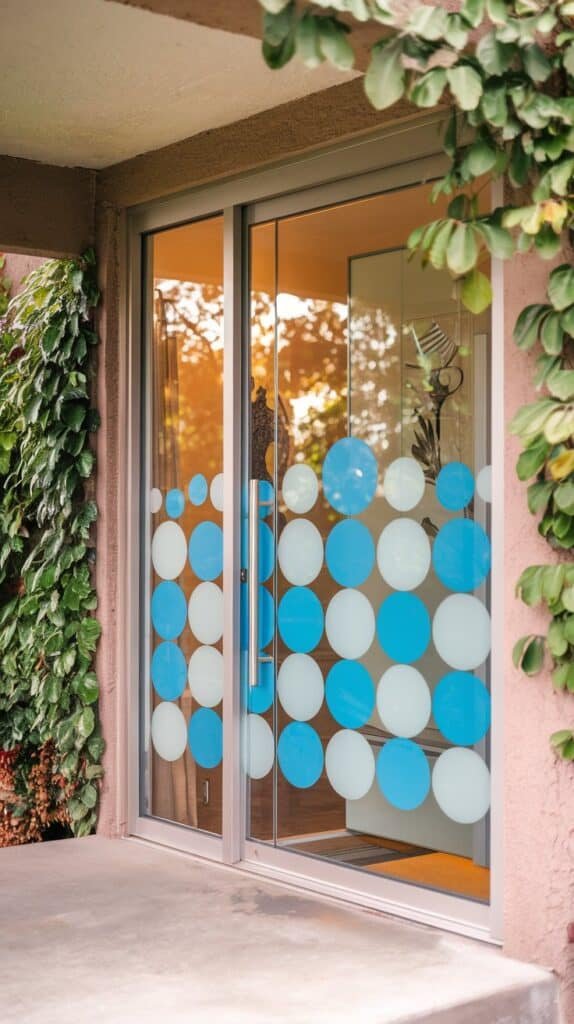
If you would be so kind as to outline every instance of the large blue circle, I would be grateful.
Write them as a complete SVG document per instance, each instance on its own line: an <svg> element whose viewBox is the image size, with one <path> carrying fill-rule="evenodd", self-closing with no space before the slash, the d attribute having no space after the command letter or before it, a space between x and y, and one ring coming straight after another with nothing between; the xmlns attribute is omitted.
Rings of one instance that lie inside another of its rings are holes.
<svg viewBox="0 0 574 1024"><path fill-rule="evenodd" d="M278 761L282 772L287 781L297 788L304 789L312 787L318 780L323 770L324 757L321 741L316 731L309 724L300 722L291 722L282 732L279 738L277 750Z"/></svg>
<svg viewBox="0 0 574 1024"><path fill-rule="evenodd" d="M421 747L409 739L394 738L385 742L377 758L376 767L376 776L380 790L391 805L401 810L414 810L422 804L429 793L431 780L429 764Z"/></svg>
<svg viewBox="0 0 574 1024"><path fill-rule="evenodd" d="M176 638L183 631L187 616L187 603L183 592L179 585L171 581L163 581L154 589L151 601L151 614L152 624L155 630L162 639L169 640Z"/></svg>
<svg viewBox="0 0 574 1024"><path fill-rule="evenodd" d="M479 742L486 734L490 725L491 715L491 707L490 696L484 684L475 676L466 672L451 672L444 676L439 682L434 691L432 703L434 719L438 727L447 740L458 746L471 746Z"/></svg>
<svg viewBox="0 0 574 1024"><path fill-rule="evenodd" d="M178 489L173 489L168 492L166 498L165 505L167 513L171 518L176 518L180 517L184 510L185 504L185 498L183 492Z"/></svg>
<svg viewBox="0 0 574 1024"><path fill-rule="evenodd" d="M198 765L206 769L216 768L222 760L223 748L223 732L221 718L214 710L206 708L200 708L191 717L188 729L188 737L191 754Z"/></svg>
<svg viewBox="0 0 574 1024"><path fill-rule="evenodd" d="M190 500L193 505L198 506L204 503L207 497L208 491L208 486L206 478L203 474L196 474L189 483L188 492Z"/></svg>
<svg viewBox="0 0 574 1024"><path fill-rule="evenodd" d="M189 559L192 570L200 580L213 581L223 572L223 532L219 525L210 521L205 521L198 524L192 532L189 542Z"/></svg>
<svg viewBox="0 0 574 1024"><path fill-rule="evenodd" d="M344 587L356 587L362 584L368 577L373 569L375 558L375 546L369 530L363 523L352 519L345 519L335 525L328 536L325 552L327 566L334 580Z"/></svg>
<svg viewBox="0 0 574 1024"><path fill-rule="evenodd" d="M431 631L430 617L425 605L419 597L410 593L399 592L392 594L384 600L380 607L377 618L377 635L382 648L389 658L400 663L409 664L419 659L425 652L430 641Z"/></svg>
<svg viewBox="0 0 574 1024"><path fill-rule="evenodd" d="M473 590L482 583L490 571L491 563L491 547L489 539L484 530L479 524L469 519L457 518L449 521L441 528L434 541L432 558L435 572L442 583L452 591L465 592Z"/></svg>
<svg viewBox="0 0 574 1024"><path fill-rule="evenodd" d="M261 521L259 524L259 582L265 582L270 578L273 572L274 568L275 549L273 532L267 523Z"/></svg>
<svg viewBox="0 0 574 1024"><path fill-rule="evenodd" d="M168 640L158 645L154 651L151 662L151 679L157 694L164 700L171 701L176 700L184 693L187 677L187 665L185 657L180 647Z"/></svg>
<svg viewBox="0 0 574 1024"><path fill-rule="evenodd" d="M265 648L272 642L274 630L274 603L273 596L266 587L260 585L259 590L259 646L262 651Z"/></svg>
<svg viewBox="0 0 574 1024"><path fill-rule="evenodd" d="M459 511L468 505L474 493L474 480L472 472L463 462L452 462L441 468L436 481L436 491L438 499L445 508L451 511Z"/></svg>
<svg viewBox="0 0 574 1024"><path fill-rule="evenodd" d="M375 705L375 690L370 674L360 662L349 660L343 660L336 663L329 672L326 680L325 695L330 712L334 719L345 728L356 729L364 726L371 716Z"/></svg>
<svg viewBox="0 0 574 1024"><path fill-rule="evenodd" d="M259 669L259 681L257 686L252 687L248 687L247 705L250 712L258 714L263 714L272 706L274 698L275 684L275 668L274 663L266 662L260 664ZM246 656L244 670L246 679L247 667L247 658Z"/></svg>
<svg viewBox="0 0 574 1024"><path fill-rule="evenodd" d="M324 616L321 603L316 595L309 589L305 587L293 587L287 591L281 600L278 610L278 623L279 631L284 643L293 651L299 653L307 653L315 648L319 642L323 633L324 623Z"/></svg>
<svg viewBox="0 0 574 1024"><path fill-rule="evenodd" d="M376 458L366 443L356 438L346 437L336 442L326 455L323 466L322 476L324 493L330 505L337 511L347 515L355 515L365 510L375 495L378 472Z"/></svg>

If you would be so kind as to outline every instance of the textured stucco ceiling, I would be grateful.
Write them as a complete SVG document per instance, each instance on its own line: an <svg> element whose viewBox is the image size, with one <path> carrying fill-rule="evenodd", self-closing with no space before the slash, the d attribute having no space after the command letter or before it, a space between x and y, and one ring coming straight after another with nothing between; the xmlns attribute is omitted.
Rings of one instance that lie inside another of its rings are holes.
<svg viewBox="0 0 574 1024"><path fill-rule="evenodd" d="M0 153L59 164L100 168L215 127L221 126L346 80L350 77L326 68L310 72L296 62L279 72L270 72L263 64L258 40L99 0L2 0L0 43Z"/></svg>

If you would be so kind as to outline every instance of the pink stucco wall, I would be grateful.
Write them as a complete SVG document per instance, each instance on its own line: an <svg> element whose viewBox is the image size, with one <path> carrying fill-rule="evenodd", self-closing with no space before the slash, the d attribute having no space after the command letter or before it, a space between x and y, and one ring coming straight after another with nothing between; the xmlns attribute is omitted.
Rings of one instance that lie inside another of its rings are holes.
<svg viewBox="0 0 574 1024"><path fill-rule="evenodd" d="M21 289L23 279L33 270L39 266L44 262L44 258L25 254L5 253L6 260L4 273L7 275L11 282L11 296L17 294Z"/></svg>

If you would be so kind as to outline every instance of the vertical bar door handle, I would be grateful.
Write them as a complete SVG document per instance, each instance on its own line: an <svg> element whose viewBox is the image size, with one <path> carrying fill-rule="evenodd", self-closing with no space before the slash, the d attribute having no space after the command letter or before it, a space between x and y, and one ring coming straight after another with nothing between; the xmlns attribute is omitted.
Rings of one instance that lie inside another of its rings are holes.
<svg viewBox="0 0 574 1024"><path fill-rule="evenodd" d="M253 478L249 483L249 543L248 574L248 605L249 627L248 654L248 664L249 686L254 687L259 684L259 480Z"/></svg>

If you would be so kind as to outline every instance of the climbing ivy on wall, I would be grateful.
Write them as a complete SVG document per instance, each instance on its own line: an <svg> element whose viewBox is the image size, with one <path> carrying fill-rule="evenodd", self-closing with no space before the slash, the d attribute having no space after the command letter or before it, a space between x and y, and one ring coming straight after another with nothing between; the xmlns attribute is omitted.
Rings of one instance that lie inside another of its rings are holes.
<svg viewBox="0 0 574 1024"><path fill-rule="evenodd" d="M571 247L574 218L574 0L464 0L457 11L413 0L319 0L306 6L291 0L263 0L263 55L270 68L280 68L296 55L311 69L326 61L345 71L353 66L352 28L355 21L379 24L382 36L373 46L363 83L370 103L379 111L406 97L416 108L446 107L442 144L451 164L446 174L434 187L433 200L442 194L451 197L447 215L413 231L407 247L436 269L448 269L455 280L464 306L478 314L491 304L491 284L480 266L489 255L503 259L531 251L547 260L569 252L570 259L548 273L548 303L528 305L517 319L514 335L519 350L538 349L534 386L541 396L518 411L510 427L524 446L517 465L518 478L528 484L527 501L540 533L561 557L548 565L528 567L518 582L517 593L528 605L544 604L551 618L547 635L523 637L514 648L514 660L528 676L542 670L546 650L552 659L554 686L574 693L574 567L569 556L574 546L574 281ZM478 179L487 174L506 180L506 204L485 216L478 211ZM574 729L565 728L550 738L553 745L567 760L574 760Z"/></svg>
<svg viewBox="0 0 574 1024"><path fill-rule="evenodd" d="M90 251L81 261L49 260L28 276L23 291L12 300L0 325L0 845L42 838L42 833L56 822L78 836L88 834L95 826L103 745L97 717L98 685L92 664L101 627L93 616L97 601L91 576L95 554L91 535L97 512L93 497L94 456L91 439L100 421L90 402L90 364L96 339L91 318L98 299L94 257Z"/></svg>

